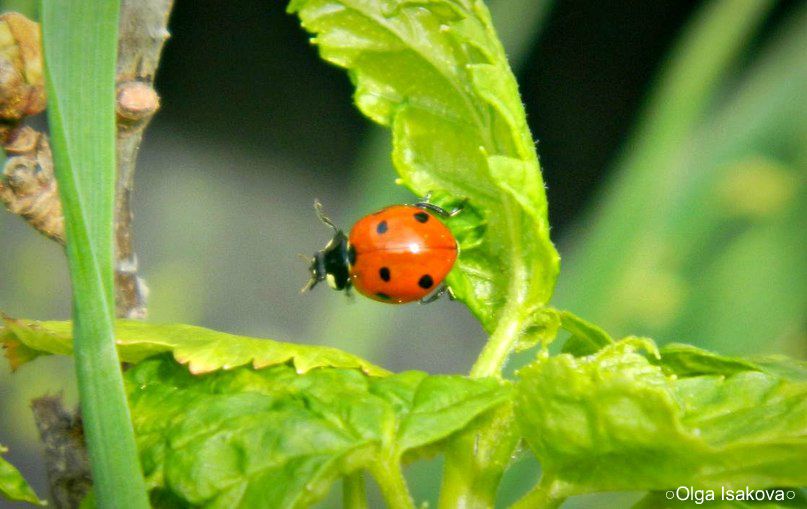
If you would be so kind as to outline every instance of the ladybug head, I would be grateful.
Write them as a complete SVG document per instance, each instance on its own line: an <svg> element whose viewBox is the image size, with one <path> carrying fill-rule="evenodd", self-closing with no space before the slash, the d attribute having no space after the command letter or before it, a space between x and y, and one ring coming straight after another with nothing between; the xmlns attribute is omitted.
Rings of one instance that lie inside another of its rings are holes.
<svg viewBox="0 0 807 509"><path fill-rule="evenodd" d="M321 205L319 201L315 201L315 209L320 220L334 230L334 236L323 249L317 252L311 257L309 266L310 276L309 280L302 290L304 292L311 289L322 281L326 281L329 287L336 290L344 290L350 285L349 268L349 249L347 236L335 226L333 222L323 214Z"/></svg>

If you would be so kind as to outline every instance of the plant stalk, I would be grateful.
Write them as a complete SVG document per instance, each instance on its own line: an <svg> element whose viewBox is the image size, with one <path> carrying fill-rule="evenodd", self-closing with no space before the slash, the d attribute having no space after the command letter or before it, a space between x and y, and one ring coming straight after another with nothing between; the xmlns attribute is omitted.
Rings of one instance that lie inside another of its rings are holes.
<svg viewBox="0 0 807 509"><path fill-rule="evenodd" d="M446 451L446 459L439 503L440 509L487 509L495 506L497 492L502 476L510 464L512 455L517 445L519 436L516 430L512 406L508 405L484 418L454 440Z"/></svg>
<svg viewBox="0 0 807 509"><path fill-rule="evenodd" d="M505 364L515 345L525 325L517 305L510 304L501 319L496 328L489 338L470 372L470 376L475 378L486 377L500 377Z"/></svg>
<svg viewBox="0 0 807 509"><path fill-rule="evenodd" d="M570 496L566 489L564 484L559 482L551 475L547 471L542 475L538 484L523 497L511 506L511 509L554 509L559 508L564 501Z"/></svg>
<svg viewBox="0 0 807 509"><path fill-rule="evenodd" d="M398 460L390 460L386 462L378 462L370 471L377 482L386 501L389 509L415 509L414 502L409 492L407 484Z"/></svg>
<svg viewBox="0 0 807 509"><path fill-rule="evenodd" d="M343 480L343 507L346 509L368 509L365 480L363 472L359 471L347 476Z"/></svg>

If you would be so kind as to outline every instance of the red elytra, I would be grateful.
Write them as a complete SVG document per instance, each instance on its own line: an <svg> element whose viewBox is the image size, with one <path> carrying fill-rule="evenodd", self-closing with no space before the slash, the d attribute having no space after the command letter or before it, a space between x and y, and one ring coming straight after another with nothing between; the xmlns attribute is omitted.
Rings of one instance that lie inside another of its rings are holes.
<svg viewBox="0 0 807 509"><path fill-rule="evenodd" d="M350 256L349 275L353 286L361 293L369 298L383 302L404 303L422 299L440 285L451 269L457 257L457 243L450 230L436 217L428 211L414 205L396 205L381 210L358 221L351 230L348 241Z"/></svg>
<svg viewBox="0 0 807 509"><path fill-rule="evenodd" d="M312 288L321 281L326 281L332 289L347 291L353 287L365 296L381 302L399 304L418 300L429 302L446 291L441 284L452 268L458 256L458 245L452 233L431 211L447 217L455 215L460 209L449 212L429 203L427 199L415 205L394 205L364 217L355 224L348 237L323 214L319 202L314 202L319 218L334 230L334 238L311 258L310 267L311 277L302 291ZM427 300L423 298L433 293Z"/></svg>

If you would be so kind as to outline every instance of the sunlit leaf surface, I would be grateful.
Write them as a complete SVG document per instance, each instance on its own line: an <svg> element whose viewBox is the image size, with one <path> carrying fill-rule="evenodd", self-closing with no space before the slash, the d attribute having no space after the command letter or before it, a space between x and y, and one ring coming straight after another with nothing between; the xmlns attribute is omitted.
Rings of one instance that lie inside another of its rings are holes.
<svg viewBox="0 0 807 509"><path fill-rule="evenodd" d="M579 358L568 354L542 358L520 371L517 387L517 413L522 432L544 468L569 486L570 493L627 490L658 490L693 485L701 488L799 486L807 484L807 384L804 380L807 367L798 361L770 360L767 364L728 358L693 348L674 347L660 353L650 340L631 338L605 347L595 354Z"/></svg>
<svg viewBox="0 0 807 509"><path fill-rule="evenodd" d="M354 471L397 468L404 454L414 458L425 447L424 453L437 453L433 445L463 429L475 418L509 398L509 387L491 379L470 379L458 376L430 376L421 372L409 372L383 377L369 377L357 370L325 368L301 374L286 364L258 370L246 367L195 376L165 355L145 361L125 373L143 465L150 486L159 492L167 491L187 502L208 507L306 507L324 496L333 481Z"/></svg>
<svg viewBox="0 0 807 509"><path fill-rule="evenodd" d="M121 360L125 362L136 363L150 356L165 352L171 352L177 361L188 366L192 373L203 373L221 369L229 369L248 364L258 368L291 362L299 373L303 373L318 367L358 368L370 375L385 375L387 371L350 354L331 347L302 345L234 335L194 326L181 324L169 325L156 325L130 320L117 320L116 325L116 342ZM70 321L40 322L14 319L4 316L5 327L0 330L0 342L6 347L6 354L13 368L42 354L71 354L73 346Z"/></svg>

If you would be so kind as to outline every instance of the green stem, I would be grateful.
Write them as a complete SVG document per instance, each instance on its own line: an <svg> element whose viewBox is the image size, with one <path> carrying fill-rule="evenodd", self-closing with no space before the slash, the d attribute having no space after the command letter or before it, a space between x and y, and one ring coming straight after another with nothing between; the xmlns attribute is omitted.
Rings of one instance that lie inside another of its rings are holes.
<svg viewBox="0 0 807 509"><path fill-rule="evenodd" d="M553 475L546 472L542 475L540 482L522 498L512 505L510 509L554 509L560 507L563 502L570 496L567 485L556 480Z"/></svg>
<svg viewBox="0 0 807 509"><path fill-rule="evenodd" d="M343 507L346 509L368 509L367 501L365 481L363 472L359 471L347 476L343 480Z"/></svg>
<svg viewBox="0 0 807 509"><path fill-rule="evenodd" d="M511 457L519 439L516 429L512 407L508 405L487 417L481 422L455 439L446 451L446 459L439 503L440 509L484 509L494 507L497 490L504 472L510 464Z"/></svg>
<svg viewBox="0 0 807 509"><path fill-rule="evenodd" d="M519 306L510 304L505 311L495 330L491 335L470 372L470 377L499 377L506 361L513 349L524 327L524 323L520 313Z"/></svg>
<svg viewBox="0 0 807 509"><path fill-rule="evenodd" d="M414 509L415 505L410 493L400 465L400 461L391 459L390 461L376 463L371 469L371 473L377 482L386 501L389 509Z"/></svg>

